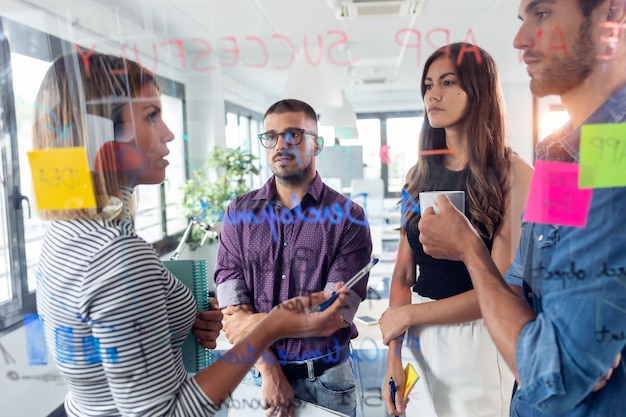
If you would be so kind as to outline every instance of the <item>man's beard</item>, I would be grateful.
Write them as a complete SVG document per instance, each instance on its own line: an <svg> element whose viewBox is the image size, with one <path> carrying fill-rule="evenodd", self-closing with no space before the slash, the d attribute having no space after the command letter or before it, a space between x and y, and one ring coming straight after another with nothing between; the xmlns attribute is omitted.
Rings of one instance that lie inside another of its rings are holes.
<svg viewBox="0 0 626 417"><path fill-rule="evenodd" d="M581 22L578 35L570 54L564 57L558 56L547 57L547 60L542 61L545 65L538 78L532 79L530 83L531 92L538 97L543 97L549 95L561 95L568 92L582 83L591 74L596 59L597 49L592 39L592 30L591 19L588 17ZM526 56L546 59L546 54L540 51L536 53L531 52Z"/></svg>
<svg viewBox="0 0 626 417"><path fill-rule="evenodd" d="M302 183L306 179L308 179L308 173L310 172L312 164L312 158L308 155L300 156L289 153L285 153L286 155L293 156L296 160L298 164L297 168L295 170L284 173L275 171L274 166L270 164L270 169L275 176L278 181L285 184L296 185Z"/></svg>

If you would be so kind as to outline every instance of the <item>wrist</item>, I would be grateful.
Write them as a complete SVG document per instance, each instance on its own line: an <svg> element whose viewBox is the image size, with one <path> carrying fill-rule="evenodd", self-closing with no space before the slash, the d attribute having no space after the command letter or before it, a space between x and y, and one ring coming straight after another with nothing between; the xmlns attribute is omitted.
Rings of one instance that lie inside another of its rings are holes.
<svg viewBox="0 0 626 417"><path fill-rule="evenodd" d="M411 312L410 307L411 309L412 304L406 304L401 307L399 313L400 311L400 322L402 326L405 330L409 327L416 324L412 322L413 317L411 316Z"/></svg>
<svg viewBox="0 0 626 417"><path fill-rule="evenodd" d="M250 313L244 320L245 327L248 332L252 331L262 320L265 316L265 314L263 313Z"/></svg>
<svg viewBox="0 0 626 417"><path fill-rule="evenodd" d="M259 334L259 336L263 338L264 341L267 341L267 346L272 344L279 339L283 338L283 331L279 321L274 318L271 318L271 313L258 313L258 320L256 320L256 324L253 328L253 332Z"/></svg>
<svg viewBox="0 0 626 417"><path fill-rule="evenodd" d="M255 366L261 374L264 380L277 382L279 380L282 374L282 368L277 363L273 364L264 363L256 365Z"/></svg>
<svg viewBox="0 0 626 417"><path fill-rule="evenodd" d="M398 360L401 360L401 352L403 340L402 336L399 337L389 342L388 348L388 364Z"/></svg>
<svg viewBox="0 0 626 417"><path fill-rule="evenodd" d="M471 264L482 259L482 257L486 252L488 257L490 257L489 253L484 243L478 234L473 234L471 240L467 243L465 250L461 252L460 257L462 262L469 268Z"/></svg>
<svg viewBox="0 0 626 417"><path fill-rule="evenodd" d="M279 339L282 338L280 325L274 319L266 319L263 316L251 326L246 338L255 341L261 348L261 350L266 350L275 342ZM266 316L266 313L261 313Z"/></svg>

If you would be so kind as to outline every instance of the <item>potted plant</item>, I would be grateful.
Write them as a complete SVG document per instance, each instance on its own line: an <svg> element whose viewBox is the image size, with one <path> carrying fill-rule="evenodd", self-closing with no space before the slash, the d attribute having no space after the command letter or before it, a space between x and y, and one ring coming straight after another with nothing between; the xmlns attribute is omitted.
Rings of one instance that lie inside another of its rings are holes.
<svg viewBox="0 0 626 417"><path fill-rule="evenodd" d="M207 234L203 226L217 223L222 221L228 205L235 197L251 190L245 180L246 176L259 174L259 170L254 163L258 158L247 149L215 147L210 154L207 162L202 169L193 170L190 177L181 188L183 192L183 213L188 220L193 223L186 242L189 250L194 251L200 247L201 243L210 244L216 239L215 234ZM212 170L216 170L218 175L217 180L210 180L206 174Z"/></svg>

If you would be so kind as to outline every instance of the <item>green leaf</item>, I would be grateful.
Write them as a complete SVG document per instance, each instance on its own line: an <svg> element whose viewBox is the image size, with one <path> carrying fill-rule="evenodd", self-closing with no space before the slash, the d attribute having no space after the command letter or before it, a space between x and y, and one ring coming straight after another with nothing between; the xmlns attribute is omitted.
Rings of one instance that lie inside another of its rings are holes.
<svg viewBox="0 0 626 417"><path fill-rule="evenodd" d="M245 181L246 177L250 175L257 175L261 172L255 163L258 158L247 149L215 147L209 155L207 162L203 168L194 170L190 173L190 177L181 188L183 192L183 215L188 218L202 217L203 209L200 203L200 198L206 203L211 204L211 209L204 209L206 217L203 221L212 224L221 220L230 202L237 196L251 191ZM205 232L199 227L194 227L187 241L189 247L192 251L198 248ZM217 170L218 177L216 181L209 181L207 172ZM207 239L207 243L211 243L211 239Z"/></svg>

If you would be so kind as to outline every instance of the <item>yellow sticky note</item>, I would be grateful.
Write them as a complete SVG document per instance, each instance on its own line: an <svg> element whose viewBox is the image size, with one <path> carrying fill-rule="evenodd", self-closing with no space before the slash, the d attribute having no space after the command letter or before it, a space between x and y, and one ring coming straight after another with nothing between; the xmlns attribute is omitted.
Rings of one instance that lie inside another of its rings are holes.
<svg viewBox="0 0 626 417"><path fill-rule="evenodd" d="M409 363L405 366L404 371L405 384L404 387L404 398L406 399L415 384L420 378L418 374L412 365Z"/></svg>
<svg viewBox="0 0 626 417"><path fill-rule="evenodd" d="M585 125L581 126L579 188L601 188L626 186L626 124L620 123L618 124L605 124Z"/></svg>
<svg viewBox="0 0 626 417"><path fill-rule="evenodd" d="M90 172L88 166L86 148L82 147L47 149L33 151L28 153L37 207L41 210L46 210L92 208L97 207Z"/></svg>

